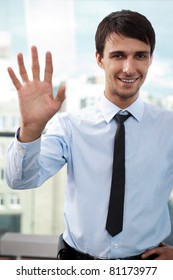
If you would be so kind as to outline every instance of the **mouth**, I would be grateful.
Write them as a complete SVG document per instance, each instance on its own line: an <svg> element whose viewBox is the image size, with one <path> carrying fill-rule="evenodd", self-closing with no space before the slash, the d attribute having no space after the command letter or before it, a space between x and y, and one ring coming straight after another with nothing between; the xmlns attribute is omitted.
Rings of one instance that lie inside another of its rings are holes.
<svg viewBox="0 0 173 280"><path fill-rule="evenodd" d="M118 78L121 82L129 84L131 84L135 83L135 81L139 78L132 78L134 79L130 78L132 79L122 78Z"/></svg>

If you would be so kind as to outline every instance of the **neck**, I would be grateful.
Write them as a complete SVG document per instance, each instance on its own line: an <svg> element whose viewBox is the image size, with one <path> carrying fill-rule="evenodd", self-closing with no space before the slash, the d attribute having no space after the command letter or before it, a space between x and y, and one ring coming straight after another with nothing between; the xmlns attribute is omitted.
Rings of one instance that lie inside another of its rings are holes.
<svg viewBox="0 0 173 280"><path fill-rule="evenodd" d="M128 107L138 98L139 94L140 93L136 93L135 95L129 97L125 96L124 96L108 95L106 92L105 90L105 94L104 92L106 98L111 102L117 106L122 109L124 109Z"/></svg>

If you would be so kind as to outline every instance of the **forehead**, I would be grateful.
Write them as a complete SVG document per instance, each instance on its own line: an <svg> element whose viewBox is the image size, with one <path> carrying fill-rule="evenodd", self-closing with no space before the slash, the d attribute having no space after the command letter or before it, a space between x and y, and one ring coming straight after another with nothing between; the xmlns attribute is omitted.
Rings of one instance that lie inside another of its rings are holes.
<svg viewBox="0 0 173 280"><path fill-rule="evenodd" d="M121 35L115 33L111 33L109 37L108 36L105 42L104 53L109 52L115 51L119 51L127 53L133 53L141 51L148 52L150 52L150 46L144 42L137 39L131 38Z"/></svg>

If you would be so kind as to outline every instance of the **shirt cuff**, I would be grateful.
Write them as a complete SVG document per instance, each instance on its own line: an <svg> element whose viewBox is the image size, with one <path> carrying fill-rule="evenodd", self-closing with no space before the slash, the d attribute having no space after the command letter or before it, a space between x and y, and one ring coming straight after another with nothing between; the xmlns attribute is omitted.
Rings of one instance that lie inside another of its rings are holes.
<svg viewBox="0 0 173 280"><path fill-rule="evenodd" d="M39 152L40 150L41 137L31 142L23 143L25 142L20 142L18 139L19 134L20 130L20 129L19 127L15 135L15 145L17 149L19 154L22 156L24 156L29 150L29 153L30 157L35 154Z"/></svg>

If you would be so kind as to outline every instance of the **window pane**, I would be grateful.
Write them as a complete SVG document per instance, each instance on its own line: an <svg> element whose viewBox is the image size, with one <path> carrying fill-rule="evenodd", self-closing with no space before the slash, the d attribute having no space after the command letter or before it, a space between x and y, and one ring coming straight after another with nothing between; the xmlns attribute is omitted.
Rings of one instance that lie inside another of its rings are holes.
<svg viewBox="0 0 173 280"><path fill-rule="evenodd" d="M0 235L2 235L7 232L20 232L21 218L21 216L19 215L10 215L4 214L6 215L0 215Z"/></svg>

